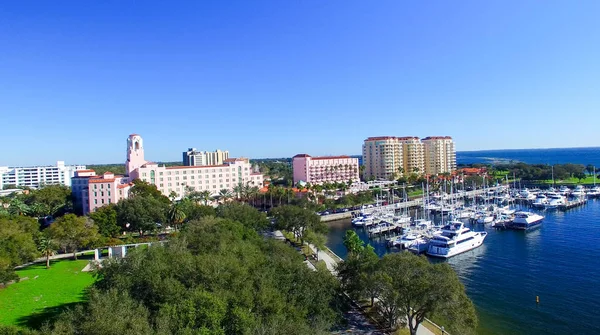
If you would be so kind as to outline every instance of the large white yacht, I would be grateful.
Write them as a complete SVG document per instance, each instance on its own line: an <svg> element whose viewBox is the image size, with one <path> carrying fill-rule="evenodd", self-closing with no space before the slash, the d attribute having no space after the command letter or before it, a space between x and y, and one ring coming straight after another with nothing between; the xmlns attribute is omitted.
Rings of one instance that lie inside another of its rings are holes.
<svg viewBox="0 0 600 335"><path fill-rule="evenodd" d="M559 193L565 196L569 195L571 192L571 191L567 186L563 185L559 188Z"/></svg>
<svg viewBox="0 0 600 335"><path fill-rule="evenodd" d="M464 223L457 221L453 221L442 228L442 234L435 236L429 241L429 245L427 251L427 255L437 257L448 258L459 254L478 247L482 245L484 240L487 235L487 232L473 232L468 228L464 227Z"/></svg>
<svg viewBox="0 0 600 335"><path fill-rule="evenodd" d="M560 206L566 205L566 201L565 197L558 193L554 192L549 192L548 194L547 192L548 202L545 207L547 209L556 209Z"/></svg>
<svg viewBox="0 0 600 335"><path fill-rule="evenodd" d="M545 217L535 213L520 211L522 212L516 212L512 224L512 228L520 230L527 230L539 226L544 218Z"/></svg>

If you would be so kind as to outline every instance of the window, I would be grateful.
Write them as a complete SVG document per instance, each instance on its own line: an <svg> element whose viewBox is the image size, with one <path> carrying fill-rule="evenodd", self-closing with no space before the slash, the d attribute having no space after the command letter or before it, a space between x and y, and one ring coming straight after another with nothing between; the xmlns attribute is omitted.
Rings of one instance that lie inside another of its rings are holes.
<svg viewBox="0 0 600 335"><path fill-rule="evenodd" d="M94 184L94 189L97 189L97 184Z"/></svg>
<svg viewBox="0 0 600 335"><path fill-rule="evenodd" d="M111 196L111 192L109 190L108 192L108 196Z"/></svg>
<svg viewBox="0 0 600 335"><path fill-rule="evenodd" d="M179 180L179 177L175 177L175 180Z"/></svg>
<svg viewBox="0 0 600 335"><path fill-rule="evenodd" d="M163 174L163 172L160 172L159 175L162 176Z"/></svg>
<svg viewBox="0 0 600 335"><path fill-rule="evenodd" d="M108 204L112 203L111 202L111 199L108 199Z"/></svg>
<svg viewBox="0 0 600 335"><path fill-rule="evenodd" d="M104 199L101 199L101 203L104 204L105 203Z"/></svg>
<svg viewBox="0 0 600 335"><path fill-rule="evenodd" d="M96 198L95 200L94 198L94 204L97 204L98 203Z"/></svg>
<svg viewBox="0 0 600 335"><path fill-rule="evenodd" d="M102 190L101 192L101 196L103 197L104 196L104 192Z"/></svg>
<svg viewBox="0 0 600 335"><path fill-rule="evenodd" d="M168 186L171 187L173 185L170 183L168 183Z"/></svg>
<svg viewBox="0 0 600 335"><path fill-rule="evenodd" d="M97 192L94 192L94 197L97 197Z"/></svg>

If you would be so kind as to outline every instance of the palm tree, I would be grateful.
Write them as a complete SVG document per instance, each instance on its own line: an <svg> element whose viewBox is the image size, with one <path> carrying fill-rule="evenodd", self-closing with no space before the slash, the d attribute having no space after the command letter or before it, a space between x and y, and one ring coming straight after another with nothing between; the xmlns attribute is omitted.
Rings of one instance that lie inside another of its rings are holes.
<svg viewBox="0 0 600 335"><path fill-rule="evenodd" d="M176 231L177 229L177 225L181 224L185 221L186 217L186 215L179 204L173 204L170 208L168 214L168 219L170 224L174 225L175 229Z"/></svg>
<svg viewBox="0 0 600 335"><path fill-rule="evenodd" d="M27 206L24 202L17 198L13 198L10 203L10 207L8 209L9 213L15 215L22 215L25 213L29 211L29 206Z"/></svg>
<svg viewBox="0 0 600 335"><path fill-rule="evenodd" d="M211 198L211 192L207 190L199 192L199 196L202 201L203 201L205 206L206 206L208 202Z"/></svg>
<svg viewBox="0 0 600 335"><path fill-rule="evenodd" d="M49 269L50 267L50 257L54 254L56 246L55 245L51 239L45 236L43 236L40 240L38 246L38 251L40 251L42 255L46 257L46 268Z"/></svg>
<svg viewBox="0 0 600 335"><path fill-rule="evenodd" d="M231 191L226 189L221 189L219 192L219 198L226 202L232 198L233 198L233 195Z"/></svg>
<svg viewBox="0 0 600 335"><path fill-rule="evenodd" d="M243 186L241 182L240 181L233 189L233 191L235 195L238 200L242 200L243 203L243 196L242 198L243 190Z"/></svg>

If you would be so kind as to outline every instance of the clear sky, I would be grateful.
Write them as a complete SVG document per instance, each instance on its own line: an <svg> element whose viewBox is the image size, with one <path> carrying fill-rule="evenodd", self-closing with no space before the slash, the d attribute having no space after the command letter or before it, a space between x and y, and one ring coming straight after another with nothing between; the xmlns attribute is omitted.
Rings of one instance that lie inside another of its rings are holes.
<svg viewBox="0 0 600 335"><path fill-rule="evenodd" d="M145 139L146 159L157 161L181 160L181 152L191 146L201 150L228 149L233 156L260 157L289 157L295 154L359 154L365 137L385 135L408 136L451 135L459 150L556 147L600 146L600 1L368 1L328 0L243 1L4 1L0 7L0 165L49 164L61 159L69 163L123 163L128 133L140 133Z"/></svg>

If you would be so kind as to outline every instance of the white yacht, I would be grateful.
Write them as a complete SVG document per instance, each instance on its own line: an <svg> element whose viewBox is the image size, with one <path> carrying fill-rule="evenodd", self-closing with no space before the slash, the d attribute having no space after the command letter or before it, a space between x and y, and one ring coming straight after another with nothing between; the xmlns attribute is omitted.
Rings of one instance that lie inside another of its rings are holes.
<svg viewBox="0 0 600 335"><path fill-rule="evenodd" d="M566 200L565 197L558 193L553 192L551 193L547 193L548 201L548 202L545 207L547 209L555 209L566 204Z"/></svg>
<svg viewBox="0 0 600 335"><path fill-rule="evenodd" d="M434 236L429 242L429 245L427 251L427 255L437 257L448 258L459 254L478 247L482 245L484 240L487 235L487 232L474 232L464 226L464 223L457 221L453 221L442 228L442 234Z"/></svg>
<svg viewBox="0 0 600 335"><path fill-rule="evenodd" d="M587 191L587 196L591 198L598 197L600 197L600 186L595 186L593 187Z"/></svg>
<svg viewBox="0 0 600 335"><path fill-rule="evenodd" d="M571 191L567 186L563 185L559 188L559 193L564 196L570 195Z"/></svg>
<svg viewBox="0 0 600 335"><path fill-rule="evenodd" d="M421 238L421 235L412 233L407 233L405 234L389 241L390 246L399 248L403 250L409 248L412 244L414 242L418 239Z"/></svg>
<svg viewBox="0 0 600 335"><path fill-rule="evenodd" d="M480 224L485 224L492 223L494 220L494 218L493 214L486 212L482 212L478 213L477 223Z"/></svg>
<svg viewBox="0 0 600 335"><path fill-rule="evenodd" d="M538 208L546 208L544 207L548 204L548 200L545 194L539 193L536 198L532 204L533 207Z"/></svg>
<svg viewBox="0 0 600 335"><path fill-rule="evenodd" d="M585 188L582 186L580 185L576 186L576 187L571 194L572 196L581 198L586 196Z"/></svg>
<svg viewBox="0 0 600 335"><path fill-rule="evenodd" d="M512 224L512 228L520 230L527 230L539 226L544 218L544 216L539 215L535 213L520 211L522 212L516 212Z"/></svg>

